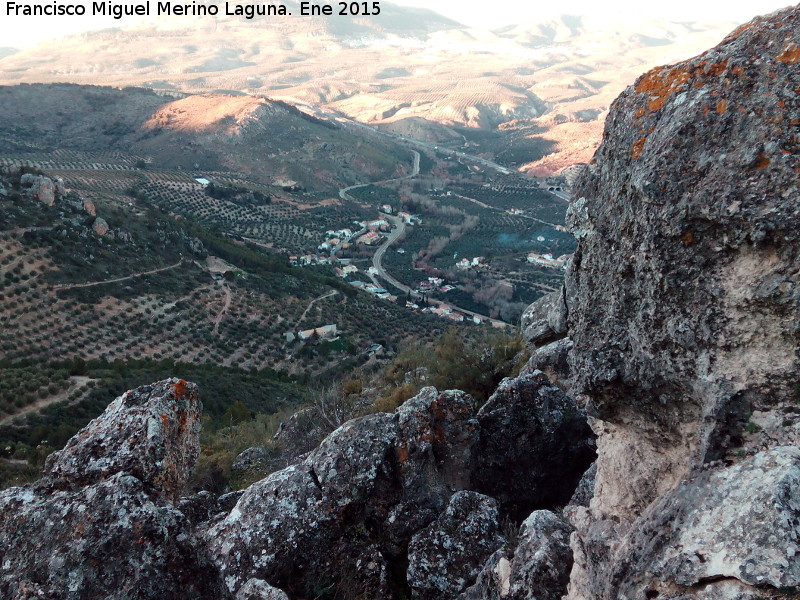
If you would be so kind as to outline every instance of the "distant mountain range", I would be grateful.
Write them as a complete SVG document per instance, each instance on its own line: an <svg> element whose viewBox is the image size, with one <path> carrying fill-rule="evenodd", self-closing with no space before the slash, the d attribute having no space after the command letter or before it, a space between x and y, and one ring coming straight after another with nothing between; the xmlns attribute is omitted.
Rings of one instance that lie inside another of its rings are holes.
<svg viewBox="0 0 800 600"><path fill-rule="evenodd" d="M541 173L553 173L571 164L587 161L598 143L605 115L613 98L647 68L689 56L719 41L732 27L732 23L602 22L574 16L486 31L469 28L434 12L382 3L380 16L276 17L161 17L134 27L96 31L45 43L17 53L0 50L0 79L1 83L65 82L147 87L196 93L221 92L268 96L346 117L426 141L483 152L501 162ZM291 12L299 13L298 3L287 3Z"/></svg>

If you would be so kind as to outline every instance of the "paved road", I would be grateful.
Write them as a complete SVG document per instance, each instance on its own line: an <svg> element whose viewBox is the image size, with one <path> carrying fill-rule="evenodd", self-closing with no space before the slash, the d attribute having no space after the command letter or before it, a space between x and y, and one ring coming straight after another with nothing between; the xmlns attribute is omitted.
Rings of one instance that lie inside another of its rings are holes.
<svg viewBox="0 0 800 600"><path fill-rule="evenodd" d="M339 194L340 198L344 200L357 201L357 199L351 196L348 192L355 189L367 187L373 185L377 185L399 181L415 177L419 174L420 164L420 155L416 150L411 150L414 156L411 174L400 177L373 182L355 185L340 189Z"/></svg>
<svg viewBox="0 0 800 600"><path fill-rule="evenodd" d="M405 293L410 293L415 297L420 296L404 284L392 277L382 266L382 260L385 253L390 246L405 232L406 224L401 218L387 215L386 219L396 227L389 235L383 245L379 247L373 256L373 265L381 277Z"/></svg>

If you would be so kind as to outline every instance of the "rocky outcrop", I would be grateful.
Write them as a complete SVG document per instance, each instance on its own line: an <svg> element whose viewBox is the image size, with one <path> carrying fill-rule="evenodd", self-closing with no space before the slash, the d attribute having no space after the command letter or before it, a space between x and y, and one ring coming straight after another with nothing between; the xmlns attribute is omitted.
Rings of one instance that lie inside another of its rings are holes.
<svg viewBox="0 0 800 600"><path fill-rule="evenodd" d="M573 529L551 511L542 510L533 512L522 524L517 539L492 555L484 565L473 586L460 596L458 600L560 600L566 591L573 559L570 547L570 535Z"/></svg>
<svg viewBox="0 0 800 600"><path fill-rule="evenodd" d="M288 596L282 591L274 588L262 580L250 579L240 589L234 600L288 600Z"/></svg>
<svg viewBox="0 0 800 600"><path fill-rule="evenodd" d="M519 523L536 508L563 506L569 501L582 475L594 459L593 436L584 414L570 397L551 383L543 373L537 371L528 376L504 380L479 412L477 418L481 434L475 454L474 489L496 498L502 505L506 513ZM503 472L505 477L497 477L497 472Z"/></svg>
<svg viewBox="0 0 800 600"><path fill-rule="evenodd" d="M397 597L410 587L416 598L454 598L473 582L487 558L502 545L499 504L505 514L531 503L542 503L557 495L566 502L573 491L565 489L571 477L573 487L594 456L587 442L590 433L579 410L540 373L520 381L507 380L483 408L464 392L425 388L392 414L376 414L353 420L337 429L299 463L272 474L247 489L229 514L201 527L201 535L232 594L249 579L256 578L299 595L308 594L320 580L366 598ZM533 466L531 475L516 466L521 462ZM496 493L501 502L477 492L486 490ZM580 438L566 442L561 438L576 434Z"/></svg>
<svg viewBox="0 0 800 600"><path fill-rule="evenodd" d="M414 535L409 546L407 578L414 597L423 600L435 600L454 597L465 589L477 576L487 557L493 554L505 541L500 529L499 514L497 504L492 498L473 492L465 491L453 495L445 511L430 526Z"/></svg>
<svg viewBox="0 0 800 600"><path fill-rule="evenodd" d="M63 181L58 178L54 180L43 175L36 175L27 173L20 176L20 185L26 189L26 194L31 198L39 201L48 206L55 204L56 198L62 196L65 190Z"/></svg>
<svg viewBox="0 0 800 600"><path fill-rule="evenodd" d="M95 233L96 234L101 237L106 235L109 231L109 226L107 222L102 217L97 217L92 224L92 228Z"/></svg>
<svg viewBox="0 0 800 600"><path fill-rule="evenodd" d="M32 598L64 598L155 599L193 597L208 599L225 598L225 592L204 551L191 534L191 523L169 500L182 485L197 455L200 405L197 387L178 380L169 380L128 392L110 404L106 411L70 440L65 449L49 457L41 480L33 484L0 492L0 596L14 600Z"/></svg>
<svg viewBox="0 0 800 600"><path fill-rule="evenodd" d="M544 296L528 307L521 316L521 328L523 337L526 343L536 346L544 345L564 337L567 332L567 307L562 289Z"/></svg>
<svg viewBox="0 0 800 600"><path fill-rule="evenodd" d="M112 402L103 413L70 439L65 447L49 456L45 464L45 473L53 483L61 486L90 485L121 471L130 474L169 497L174 498L187 478L199 454L200 405L197 387L182 380L174 380L141 387L127 392Z"/></svg>
<svg viewBox="0 0 800 600"><path fill-rule="evenodd" d="M590 507L573 511L575 562L569 599L638 597L723 598L752 597L795 584L794 525L800 517L793 454L780 446L795 444L800 322L800 228L797 136L800 45L800 7L794 7L744 25L709 52L680 64L653 69L624 92L611 108L601 148L578 179L567 222L580 243L567 272L566 297L574 392L587 408L599 437L596 483ZM733 515L740 511L750 526Z"/></svg>

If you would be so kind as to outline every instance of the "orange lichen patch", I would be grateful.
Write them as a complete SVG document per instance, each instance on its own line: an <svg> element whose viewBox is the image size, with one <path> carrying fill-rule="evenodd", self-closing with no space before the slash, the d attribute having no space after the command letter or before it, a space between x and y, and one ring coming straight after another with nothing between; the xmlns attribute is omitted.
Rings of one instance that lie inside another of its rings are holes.
<svg viewBox="0 0 800 600"><path fill-rule="evenodd" d="M169 423L169 419L167 415L165 414L161 414L160 416L162 423L164 427L167 427Z"/></svg>
<svg viewBox="0 0 800 600"><path fill-rule="evenodd" d="M734 40L747 30L754 26L754 22L749 22L751 23L746 23L740 26L728 35L725 39L728 40Z"/></svg>
<svg viewBox="0 0 800 600"><path fill-rule="evenodd" d="M790 43L784 50L776 59L777 61L789 64L795 64L800 62L800 46L794 43Z"/></svg>
<svg viewBox="0 0 800 600"><path fill-rule="evenodd" d="M720 75L725 72L727 68L728 58L725 58L724 60L718 63L712 63L705 72L705 76L716 76Z"/></svg>
<svg viewBox="0 0 800 600"><path fill-rule="evenodd" d="M679 67L674 67L669 69L659 68L653 69L644 76L636 86L636 92L649 95L648 108L652 111L660 110L663 106L667 98L683 85L690 79L690 74L685 70Z"/></svg>
<svg viewBox="0 0 800 600"><path fill-rule="evenodd" d="M682 236L682 240L683 244L687 246L692 244L693 242L694 244L694 236L692 232L687 232Z"/></svg>
<svg viewBox="0 0 800 600"><path fill-rule="evenodd" d="M637 160L640 156L647 138L644 136L638 140L633 143L632 148L632 158Z"/></svg>
<svg viewBox="0 0 800 600"><path fill-rule="evenodd" d="M179 399L183 399L186 395L188 391L187 382L182 379L174 384L174 388L177 396Z"/></svg>
<svg viewBox="0 0 800 600"><path fill-rule="evenodd" d="M408 460L409 456L409 452L407 448L403 447L396 448L397 455L397 459L399 463L404 463Z"/></svg>
<svg viewBox="0 0 800 600"><path fill-rule="evenodd" d="M644 107L640 107L636 112L635 115L637 118L641 118L645 113L646 112Z"/></svg>
<svg viewBox="0 0 800 600"><path fill-rule="evenodd" d="M754 167L758 170L762 170L766 168L770 165L771 161L768 157L762 154L758 154L758 161Z"/></svg>
<svg viewBox="0 0 800 600"><path fill-rule="evenodd" d="M716 112L720 115L724 114L727 111L728 103L727 101L723 99L718 102L716 108Z"/></svg>
<svg viewBox="0 0 800 600"><path fill-rule="evenodd" d="M777 106L783 108L785 106L785 102L783 100L779 100L777 103Z"/></svg>
<svg viewBox="0 0 800 600"><path fill-rule="evenodd" d="M733 74L738 76L743 74L745 69L741 66L737 66L732 69Z"/></svg>

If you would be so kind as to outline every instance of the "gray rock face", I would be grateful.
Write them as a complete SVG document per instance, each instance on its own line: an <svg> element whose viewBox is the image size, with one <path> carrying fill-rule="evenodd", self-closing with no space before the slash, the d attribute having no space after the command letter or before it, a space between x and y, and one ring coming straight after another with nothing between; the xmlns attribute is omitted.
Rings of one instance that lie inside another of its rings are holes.
<svg viewBox="0 0 800 600"><path fill-rule="evenodd" d="M473 455L479 436L476 417L477 406L474 400L468 395L458 391L450 391L440 394L432 387L424 388L417 396L405 402L396 412L400 429L397 452L400 474L404 489L409 494L407 500L423 505L430 505L438 511L442 509L453 492L469 488L474 468Z"/></svg>
<svg viewBox="0 0 800 600"><path fill-rule="evenodd" d="M563 388L570 389L572 375L569 363L569 354L574 346L570 338L564 338L541 347L533 349L531 357L521 371L520 376L529 376L535 371L542 371L547 375L551 382Z"/></svg>
<svg viewBox="0 0 800 600"><path fill-rule="evenodd" d="M509 597L515 600L560 600L566 591L573 560L570 544L571 527L549 510L534 511L524 522L520 530L518 543L510 567L510 592Z"/></svg>
<svg viewBox="0 0 800 600"><path fill-rule="evenodd" d="M256 579L250 579L240 589L236 595L235 600L289 600L287 595L282 591L274 588L264 581Z"/></svg>
<svg viewBox="0 0 800 600"><path fill-rule="evenodd" d="M111 403L105 412L70 440L65 449L48 457L44 477L36 484L0 491L0 597L12 599L43 598L75 599L92 598L125 599L129 598L154 599L192 597L210 599L225 598L225 592L215 570L191 534L191 523L169 500L182 485L197 455L200 405L195 385L177 380L170 380L132 390Z"/></svg>
<svg viewBox="0 0 800 600"><path fill-rule="evenodd" d="M671 582L687 587L722 578L736 579L752 586L770 586L774 588L797 588L800 583L800 449L794 447L779 447L722 470L705 472L693 480L684 482L642 515L623 542L609 591L609 597L633 596L647 589L658 589L652 578L666 587Z"/></svg>
<svg viewBox="0 0 800 600"><path fill-rule="evenodd" d="M506 540L501 534L497 504L493 499L474 492L462 491L452 497L446 509L434 523L414 536L409 547L407 578L414 598L443 600L456 597L475 579L484 563Z"/></svg>
<svg viewBox="0 0 800 600"><path fill-rule="evenodd" d="M530 376L504 380L477 415L481 433L474 459L473 488L497 499L508 514L519 522L534 509L546 506L564 505L568 502L579 480L594 459L593 436L584 414L570 397L551 383L543 373L535 372Z"/></svg>
<svg viewBox="0 0 800 600"><path fill-rule="evenodd" d="M793 418L800 359L800 229L797 126L798 114L800 7L793 7L740 27L715 48L694 59L648 72L616 100L608 117L602 145L577 182L567 222L580 241L565 282L574 391L586 405L598 437L597 476L590 508L577 507L570 517L577 530L569 600L632 597L733 598L755 595L754 586L794 585L793 526L800 517L792 501L777 500L794 487L792 472L772 452L798 438ZM750 521L750 533L727 511L738 504ZM741 497L727 486L731 472L740 478ZM755 419L764 430L753 435Z"/></svg>
<svg viewBox="0 0 800 600"><path fill-rule="evenodd" d="M68 441L65 447L49 456L45 464L45 474L57 485L65 487L87 486L117 473L125 472L152 486L168 497L175 498L198 457L201 406L197 386L182 380L172 379L130 390L112 402L100 417L96 418Z"/></svg>
<svg viewBox="0 0 800 600"><path fill-rule="evenodd" d="M33 199L40 201L47 206L51 206L55 203L58 186L57 182L45 176L26 173L21 176L20 183L23 188L27 188L27 195ZM60 187L63 191L63 182L61 182Z"/></svg>
<svg viewBox="0 0 800 600"><path fill-rule="evenodd" d="M496 501L475 492L460 492L488 487L515 510L530 503L546 502L555 494L567 501L572 492L565 483L571 476L573 488L593 457L587 442L590 433L579 410L539 372L531 378L505 382L480 413L474 400L463 392L426 388L399 408L395 414L376 414L350 421L331 434L299 463L272 474L246 489L229 515L200 527L202 536L231 593L235 593L252 577L302 596L323 580L354 594L362 593L365 598L391 597L410 584L419 597L434 597L438 592L455 596L471 584L487 558L501 545ZM457 558L442 549L440 558L449 570L440 588L431 561L437 543L461 547ZM448 537L451 525L463 517L470 523L457 539ZM577 434L580 441L560 439ZM406 580L406 561L413 566ZM481 542L479 532L489 536Z"/></svg>
<svg viewBox="0 0 800 600"><path fill-rule="evenodd" d="M458 600L560 600L566 591L573 560L569 542L572 529L551 511L534 511L522 524L516 546L512 550L502 549L496 552L484 565L473 586L460 596Z"/></svg>
<svg viewBox="0 0 800 600"><path fill-rule="evenodd" d="M539 346L550 343L565 336L567 332L567 308L564 291L560 290L544 296L529 306L523 313L521 319L521 327L524 340L530 345Z"/></svg>
<svg viewBox="0 0 800 600"><path fill-rule="evenodd" d="M102 237L108 233L109 229L108 223L102 218L98 217L94 221L92 226L93 230L97 235Z"/></svg>

